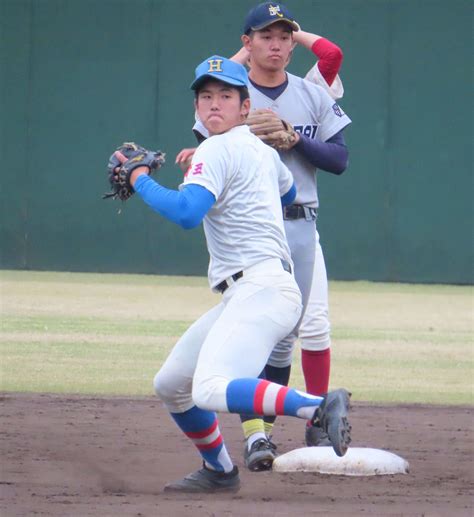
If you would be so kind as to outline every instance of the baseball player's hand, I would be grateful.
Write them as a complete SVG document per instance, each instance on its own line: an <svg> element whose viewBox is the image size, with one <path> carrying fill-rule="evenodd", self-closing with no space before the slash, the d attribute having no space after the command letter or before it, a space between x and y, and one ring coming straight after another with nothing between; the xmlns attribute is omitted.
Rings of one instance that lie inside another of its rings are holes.
<svg viewBox="0 0 474 517"><path fill-rule="evenodd" d="M150 175L150 167L146 165L142 165L133 169L129 177L129 182L132 187L134 186L135 182L139 175L143 174ZM124 154L119 151L117 151L114 153L122 165L126 163L128 159ZM116 174L121 168L116 168Z"/></svg>
<svg viewBox="0 0 474 517"><path fill-rule="evenodd" d="M250 65L250 52L244 47L243 47L229 59L233 61L241 64L245 66L246 64Z"/></svg>
<svg viewBox="0 0 474 517"><path fill-rule="evenodd" d="M117 150L110 156L108 164L108 170L109 182L112 188L111 192L104 194L103 199L109 198L118 199L124 201L130 198L135 192L133 186L138 176L142 174L150 174L155 170L159 169L165 161L165 155L160 151L152 152L132 142L126 142L117 148Z"/></svg>
<svg viewBox="0 0 474 517"><path fill-rule="evenodd" d="M289 151L299 140L299 134L293 129L292 125L278 117L279 116L269 109L259 109L251 112L248 117L246 122L251 132L260 138L264 142L279 151Z"/></svg>
<svg viewBox="0 0 474 517"><path fill-rule="evenodd" d="M188 169L191 164L192 158L196 150L196 148L185 148L180 151L176 157L175 163L179 166L183 173L185 173Z"/></svg>

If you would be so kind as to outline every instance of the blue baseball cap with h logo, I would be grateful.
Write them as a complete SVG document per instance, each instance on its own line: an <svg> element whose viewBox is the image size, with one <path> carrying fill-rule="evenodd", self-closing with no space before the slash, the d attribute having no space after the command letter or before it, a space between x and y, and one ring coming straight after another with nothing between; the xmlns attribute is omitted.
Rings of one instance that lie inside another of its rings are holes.
<svg viewBox="0 0 474 517"><path fill-rule="evenodd" d="M228 59L217 55L213 55L198 65L195 70L195 79L190 87L192 90L196 90L206 79L214 79L237 87L248 86L248 75L244 66Z"/></svg>
<svg viewBox="0 0 474 517"><path fill-rule="evenodd" d="M280 3L274 2L264 2L251 9L247 15L244 24L244 34L248 34L252 31L261 30L276 22L284 22L288 24L293 31L299 31L300 27L287 7Z"/></svg>

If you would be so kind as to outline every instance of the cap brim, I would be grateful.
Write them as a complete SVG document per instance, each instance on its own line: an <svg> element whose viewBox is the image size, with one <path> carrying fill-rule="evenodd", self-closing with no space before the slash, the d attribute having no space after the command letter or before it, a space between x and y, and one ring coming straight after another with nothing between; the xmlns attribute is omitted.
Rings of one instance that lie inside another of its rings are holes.
<svg viewBox="0 0 474 517"><path fill-rule="evenodd" d="M191 84L190 89L194 90L198 88L202 83L208 79L213 79L236 87L249 86L243 82L227 76L221 73L217 74L208 73L203 75L199 77Z"/></svg>
<svg viewBox="0 0 474 517"><path fill-rule="evenodd" d="M249 29L255 31L261 30L275 23L279 22L283 22L287 23L291 27L294 32L301 30L299 25L296 21L283 17L266 22L258 26L254 26Z"/></svg>

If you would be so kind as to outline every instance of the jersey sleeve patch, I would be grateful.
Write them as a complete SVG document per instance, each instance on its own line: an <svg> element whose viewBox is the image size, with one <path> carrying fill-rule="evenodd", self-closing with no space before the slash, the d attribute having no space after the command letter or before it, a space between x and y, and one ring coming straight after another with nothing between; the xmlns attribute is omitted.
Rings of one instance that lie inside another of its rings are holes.
<svg viewBox="0 0 474 517"><path fill-rule="evenodd" d="M203 171L204 163L202 162L198 162L200 163L193 164L188 168L184 175L185 179L186 178L190 176L202 175Z"/></svg>
<svg viewBox="0 0 474 517"><path fill-rule="evenodd" d="M332 106L333 112L334 110L335 115L341 118L345 115L345 114L341 107L336 103L335 102Z"/></svg>

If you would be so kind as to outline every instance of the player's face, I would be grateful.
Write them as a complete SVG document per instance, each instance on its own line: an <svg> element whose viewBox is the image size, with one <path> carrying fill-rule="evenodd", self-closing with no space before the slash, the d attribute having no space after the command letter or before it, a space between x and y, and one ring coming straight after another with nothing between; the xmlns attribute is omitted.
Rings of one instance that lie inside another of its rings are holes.
<svg viewBox="0 0 474 517"><path fill-rule="evenodd" d="M198 94L195 105L199 118L211 135L221 134L238 125L242 124L248 114L250 107L250 103L249 98L241 102L240 95L238 90L220 82L211 81L204 84Z"/></svg>
<svg viewBox="0 0 474 517"><path fill-rule="evenodd" d="M242 40L246 49L250 52L250 57L252 65L272 72L283 70L288 63L293 46L293 37L288 25L283 22L277 22L262 30L253 32L250 36L243 36Z"/></svg>

